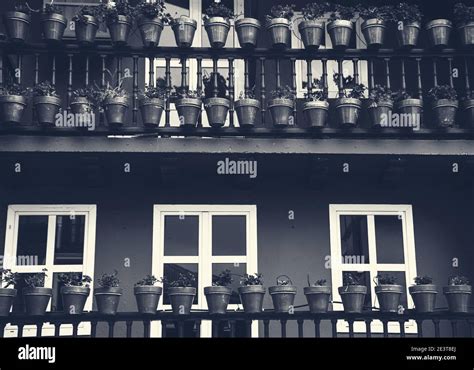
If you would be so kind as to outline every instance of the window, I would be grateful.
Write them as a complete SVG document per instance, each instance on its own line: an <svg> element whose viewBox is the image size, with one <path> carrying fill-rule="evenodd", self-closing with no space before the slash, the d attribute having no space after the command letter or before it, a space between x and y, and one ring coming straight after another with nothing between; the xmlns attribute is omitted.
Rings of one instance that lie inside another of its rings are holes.
<svg viewBox="0 0 474 370"><path fill-rule="evenodd" d="M208 309L203 288L212 285L212 279L225 269L231 270L232 274L239 275L246 273L255 273L257 269L256 207L245 205L154 205L154 224L152 272L156 276L165 276L171 281L181 273L192 272L197 278L197 294L193 305L193 309ZM239 295L237 290L240 280L238 276L234 276L232 287L233 291L228 309L237 308L240 303ZM198 335L208 338L211 334L210 322L202 322L199 334L194 332L195 328L188 328L187 335ZM165 293L158 309L171 309L168 297ZM163 329L158 322L152 330L152 335L157 336L161 335ZM253 326L252 335L257 336L257 327ZM168 335L173 335L172 328L166 328ZM220 329L224 331L225 336L225 328Z"/></svg>
<svg viewBox="0 0 474 370"><path fill-rule="evenodd" d="M337 287L342 286L344 273L351 272L357 272L362 274L362 280L368 288L365 305L374 307L378 306L374 288L374 279L378 273L393 275L398 278L398 283L404 286L405 292L400 303L406 308L413 308L413 303L409 297L408 288L416 275L416 265L414 235L412 209L411 205L330 205L331 270L334 301L341 302ZM380 321L373 321L372 326L372 332L381 332L382 326ZM347 332L347 322L338 322L338 331ZM356 323L353 330L365 332L365 323ZM398 323L390 323L389 330L395 332L399 331ZM412 322L406 324L406 332L412 332L416 330ZM342 304L334 303L334 310L343 310Z"/></svg>
<svg viewBox="0 0 474 370"><path fill-rule="evenodd" d="M53 289L53 296L48 308L49 311L59 311L63 310L60 292L61 285L58 279L59 273L72 272L79 272L93 277L94 267L96 205L9 205L8 210L3 267L22 274L40 272L46 267L47 275L44 286ZM23 304L21 294L19 294L13 305L13 311L19 312L23 311ZM53 327L46 324L43 328L43 335L53 335ZM23 336L34 335L35 328L25 326ZM90 295L85 306L86 311L92 309L92 295ZM15 335L16 328L6 327L6 335ZM84 323L80 328L79 334L87 334L88 327ZM62 325L61 334L66 334L72 329ZM21 291L22 285L15 287Z"/></svg>

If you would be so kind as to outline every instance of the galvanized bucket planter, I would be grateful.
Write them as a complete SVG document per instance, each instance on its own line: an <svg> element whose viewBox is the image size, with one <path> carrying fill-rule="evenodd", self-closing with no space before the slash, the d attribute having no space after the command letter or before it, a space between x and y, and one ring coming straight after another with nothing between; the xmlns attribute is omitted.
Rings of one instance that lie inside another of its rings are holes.
<svg viewBox="0 0 474 370"><path fill-rule="evenodd" d="M122 125L126 123L127 112L129 107L128 98L126 97L118 97L114 98L107 98L104 103L104 108L106 119L109 125Z"/></svg>
<svg viewBox="0 0 474 370"><path fill-rule="evenodd" d="M297 293L297 289L296 286L290 285L278 285L269 287L269 293L271 296L275 312L280 313L290 313L290 311L294 309L294 303L295 297Z"/></svg>
<svg viewBox="0 0 474 370"><path fill-rule="evenodd" d="M127 44L132 25L132 19L127 16L119 15L117 21L106 23L109 30L111 38L113 44L119 46Z"/></svg>
<svg viewBox="0 0 474 370"><path fill-rule="evenodd" d="M351 285L347 286L338 287L338 291L342 299L343 306L344 308L344 312L349 313L360 313L362 312L365 299L365 296L367 292L367 287L360 285Z"/></svg>
<svg viewBox="0 0 474 370"><path fill-rule="evenodd" d="M177 315L182 314L189 314L196 294L196 288L192 287L173 287L168 289L168 294L171 304L173 313Z"/></svg>
<svg viewBox="0 0 474 370"><path fill-rule="evenodd" d="M210 127L223 127L225 124L228 112L230 108L230 101L225 98L214 97L210 98L204 100L204 104Z"/></svg>
<svg viewBox="0 0 474 370"><path fill-rule="evenodd" d="M350 44L351 39L353 30L353 25L351 21L347 20L337 20L327 23L327 30L330 36L333 48L347 48Z"/></svg>
<svg viewBox="0 0 474 370"><path fill-rule="evenodd" d="M328 311L329 302L331 293L331 286L311 286L309 287L304 287L304 293L308 302L310 313L324 313Z"/></svg>
<svg viewBox="0 0 474 370"><path fill-rule="evenodd" d="M59 97L49 96L38 96L33 98L33 106L35 110L38 121L41 125L47 125L51 126L55 124L57 116L61 107L61 100Z"/></svg>
<svg viewBox="0 0 474 370"><path fill-rule="evenodd" d="M263 300L265 293L265 288L260 285L250 285L248 286L243 286L239 287L239 293L242 305L245 313L255 313L262 312L263 304Z"/></svg>
<svg viewBox="0 0 474 370"><path fill-rule="evenodd" d="M399 46L405 48L413 48L417 46L421 26L419 22L413 22L411 23L403 24L403 28L397 28L397 38Z"/></svg>
<svg viewBox="0 0 474 370"><path fill-rule="evenodd" d="M472 292L472 287L469 285L451 285L443 287L443 292L445 296L448 303L449 311L455 313L465 313L469 312L469 307L470 299Z"/></svg>
<svg viewBox="0 0 474 370"><path fill-rule="evenodd" d="M158 46L162 31L164 26L162 21L160 18L156 18L152 19L144 17L140 17L137 22L138 28L139 28L143 44L146 47L154 47Z"/></svg>
<svg viewBox="0 0 474 370"><path fill-rule="evenodd" d="M303 103L303 112L306 119L309 124L313 127L324 127L326 124L328 116L329 104L327 101L311 101Z"/></svg>
<svg viewBox="0 0 474 370"><path fill-rule="evenodd" d="M425 284L423 285L415 285L409 287L409 291L411 295L414 302L416 311L421 313L434 312L435 307L437 292L438 294L436 285L430 284Z"/></svg>
<svg viewBox="0 0 474 370"><path fill-rule="evenodd" d="M325 24L323 21L313 20L306 20L308 21L303 21L299 23L298 27L300 34L301 38L305 48L312 49L318 49L323 42L323 38L325 31Z"/></svg>
<svg viewBox="0 0 474 370"><path fill-rule="evenodd" d="M461 102L461 107L463 114L464 122L466 122L466 126L469 127L474 127L474 99L472 98L470 99L466 99Z"/></svg>
<svg viewBox="0 0 474 370"><path fill-rule="evenodd" d="M122 289L118 287L111 287L107 288L98 288L94 289L94 295L96 300L98 312L105 315L114 315L116 314L122 293Z"/></svg>
<svg viewBox="0 0 474 370"><path fill-rule="evenodd" d="M422 119L421 119L423 112L423 101L420 99L415 99L412 98L408 99L404 99L397 103L397 108L400 113L411 119L412 127L418 129L421 124Z"/></svg>
<svg viewBox="0 0 474 370"><path fill-rule="evenodd" d="M356 126L357 124L362 103L359 99L351 98L340 98L336 100L335 105L338 121L339 124L343 126Z"/></svg>
<svg viewBox="0 0 474 370"><path fill-rule="evenodd" d="M184 98L178 99L175 103L176 109L178 113L179 119L181 126L189 126L196 127L198 123L198 119L201 113L202 103L201 99L197 98Z"/></svg>
<svg viewBox="0 0 474 370"><path fill-rule="evenodd" d="M67 25L67 19L62 14L58 14L52 13L54 14L43 14L41 17L42 28L43 34L43 38L47 41L52 42L56 42L61 41L64 34L65 29Z"/></svg>
<svg viewBox="0 0 474 370"><path fill-rule="evenodd" d="M6 95L4 96L0 96L0 123L7 124L18 124L22 122L22 118L26 107L27 107L27 98L23 96Z"/></svg>
<svg viewBox="0 0 474 370"><path fill-rule="evenodd" d="M164 104L165 104L164 100L158 98L152 99L139 99L139 106L141 114L143 124L146 126L155 127L159 125L164 108Z"/></svg>
<svg viewBox="0 0 474 370"><path fill-rule="evenodd" d="M236 30L240 46L244 48L253 48L257 46L258 33L261 28L261 23L257 19L251 18L242 18L235 21L235 30Z"/></svg>
<svg viewBox="0 0 474 370"><path fill-rule="evenodd" d="M400 303L400 299L403 293L403 286L396 284L383 284L375 286L375 291L379 304L379 308L381 312L398 312L398 307Z"/></svg>
<svg viewBox="0 0 474 370"><path fill-rule="evenodd" d="M28 38L31 21L31 16L25 13L15 11L5 12L4 19L4 23L7 36L10 41L17 42L24 42Z"/></svg>
<svg viewBox="0 0 474 370"><path fill-rule="evenodd" d="M23 288L22 292L24 299L26 314L33 316L40 316L45 314L47 307L52 296L52 289L42 287L30 288L26 287L28 288Z"/></svg>
<svg viewBox="0 0 474 370"><path fill-rule="evenodd" d="M429 43L431 47L438 47L443 48L448 46L452 28L452 22L446 19L437 19L431 21L426 24L425 28L427 32L427 36Z"/></svg>
<svg viewBox="0 0 474 370"><path fill-rule="evenodd" d="M75 21L75 30L76 38L80 44L85 45L89 45L95 42L97 32L99 27L97 19L93 16L85 15L86 22L84 23Z"/></svg>
<svg viewBox="0 0 474 370"><path fill-rule="evenodd" d="M257 120L257 116L260 109L260 104L259 100L255 99L247 98L237 100L234 105L240 127L252 127L256 125Z"/></svg>
<svg viewBox="0 0 474 370"><path fill-rule="evenodd" d="M361 29L363 34L367 45L367 47L379 48L383 46L385 38L386 25L384 20L379 19L369 19L362 22Z"/></svg>
<svg viewBox="0 0 474 370"><path fill-rule="evenodd" d="M434 115L435 122L438 127L452 127L455 123L456 114L458 107L458 100L441 99L434 102L433 103L432 107Z"/></svg>
<svg viewBox="0 0 474 370"><path fill-rule="evenodd" d="M83 312L86 301L90 293L90 288L83 286L61 286L61 292L63 304L63 308L64 312L68 314L75 315L82 314Z"/></svg>
<svg viewBox="0 0 474 370"><path fill-rule="evenodd" d="M293 112L294 102L292 99L276 98L278 99L273 99L268 102L268 108L271 114L274 126L279 127L289 126L292 123L289 121L293 119Z"/></svg>
<svg viewBox="0 0 474 370"><path fill-rule="evenodd" d="M4 317L9 316L11 308L13 304L13 302L17 294L17 290L15 289L4 288L0 288L0 317Z"/></svg>
<svg viewBox="0 0 474 370"><path fill-rule="evenodd" d="M384 127L389 126L388 118L389 118L393 110L393 102L389 101L380 101L377 103L374 102L369 105L368 110L369 116L372 126L377 127ZM384 124L385 120L387 122Z"/></svg>
<svg viewBox="0 0 474 370"><path fill-rule="evenodd" d="M231 288L223 286L212 286L204 288L204 293L206 297L208 308L210 314L225 314L227 310L227 307L229 303L232 292Z"/></svg>
<svg viewBox="0 0 474 370"><path fill-rule="evenodd" d="M180 17L178 22L172 25L172 30L173 30L177 46L180 47L191 47L192 45L196 29L197 29L197 24L196 20L186 17Z"/></svg>
<svg viewBox="0 0 474 370"><path fill-rule="evenodd" d="M134 286L134 294L136 299L138 312L142 314L154 314L156 313L159 301L162 294L162 288L158 286L151 286L144 285L140 286Z"/></svg>
<svg viewBox="0 0 474 370"><path fill-rule="evenodd" d="M225 46L228 34L230 27L230 23L228 19L221 17L211 17L205 21L204 25L208 36L211 47L216 48L221 48Z"/></svg>
<svg viewBox="0 0 474 370"><path fill-rule="evenodd" d="M463 24L457 27L459 36L460 37L461 43L464 46L473 46L474 44L474 22L468 22L470 23Z"/></svg>
<svg viewBox="0 0 474 370"><path fill-rule="evenodd" d="M290 21L285 18L273 18L266 24L266 28L269 32L271 43L273 47L280 48L288 48L291 43L291 38Z"/></svg>

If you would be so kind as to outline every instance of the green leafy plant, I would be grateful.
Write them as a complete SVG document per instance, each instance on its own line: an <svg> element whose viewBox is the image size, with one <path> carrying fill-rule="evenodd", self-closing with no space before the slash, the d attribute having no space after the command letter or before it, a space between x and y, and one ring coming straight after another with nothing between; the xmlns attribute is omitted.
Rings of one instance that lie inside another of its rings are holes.
<svg viewBox="0 0 474 370"><path fill-rule="evenodd" d="M63 9L57 5L56 6L52 0L51 3L49 3L45 4L43 11L43 14L63 14Z"/></svg>
<svg viewBox="0 0 474 370"><path fill-rule="evenodd" d="M157 278L153 275L148 275L134 284L137 286L153 286L158 283L162 283L163 281L163 279L161 278Z"/></svg>
<svg viewBox="0 0 474 370"><path fill-rule="evenodd" d="M323 81L319 79L315 78L314 78L312 82L312 87L311 92L306 92L304 95L305 100L308 101L326 101L328 97L328 95L326 91L325 90ZM308 85L308 81L304 81L302 82L302 86L305 90L306 89Z"/></svg>
<svg viewBox="0 0 474 370"><path fill-rule="evenodd" d="M374 280L377 286L378 285L396 285L397 283L397 279L395 276L387 274L378 274L375 278Z"/></svg>
<svg viewBox="0 0 474 370"><path fill-rule="evenodd" d="M86 86L86 87L76 89L72 93L73 100L75 98L86 98L89 102L91 104L96 106L101 104L101 91L95 87L93 86Z"/></svg>
<svg viewBox="0 0 474 370"><path fill-rule="evenodd" d="M105 103L107 99L124 98L128 98L129 96L128 92L121 86L121 82L118 86L114 87L113 87L109 84L104 88L100 90L100 95L99 100L101 103Z"/></svg>
<svg viewBox="0 0 474 370"><path fill-rule="evenodd" d="M215 286L224 286L222 287L228 286L232 283L233 279L232 280L232 275L230 270L227 269L223 271L217 276L213 277L213 280L212 285Z"/></svg>
<svg viewBox="0 0 474 370"><path fill-rule="evenodd" d="M394 94L388 87L380 85L377 85L370 91L369 96L369 100L373 103L377 104L381 102L393 102L393 96Z"/></svg>
<svg viewBox="0 0 474 370"><path fill-rule="evenodd" d="M82 7L78 14L77 14L71 19L75 22L81 24L87 24L87 20L86 16L90 16L95 18L100 22L104 21L103 20L103 15L99 6L86 6Z"/></svg>
<svg viewBox="0 0 474 370"><path fill-rule="evenodd" d="M244 275L241 280L241 285L246 286L259 285L263 285L263 277L262 273L255 273L255 275L248 274L244 274Z"/></svg>
<svg viewBox="0 0 474 370"><path fill-rule="evenodd" d="M182 288L189 287L195 287L196 285L196 277L194 273L188 272L186 273L179 273L178 278L173 281L169 281L166 276L162 279L165 285L165 286L170 287Z"/></svg>
<svg viewBox="0 0 474 370"><path fill-rule="evenodd" d="M40 83L33 87L32 92L33 96L46 96L59 97L55 87L48 81L45 81Z"/></svg>
<svg viewBox="0 0 474 370"><path fill-rule="evenodd" d="M291 87L287 86L280 86L270 92L270 94L273 99L289 99L294 100L295 98L295 93L294 91Z"/></svg>
<svg viewBox="0 0 474 370"><path fill-rule="evenodd" d="M214 2L212 3L211 3L209 7L204 10L204 14L203 17L204 21L208 21L210 18L215 17L222 17L228 20L229 19L233 18L234 16L233 10L221 3Z"/></svg>
<svg viewBox="0 0 474 370"><path fill-rule="evenodd" d="M330 8L330 7L329 3L325 2L314 2L306 4L301 10L302 14L304 20L308 21L315 20L322 18L325 14Z"/></svg>
<svg viewBox="0 0 474 370"><path fill-rule="evenodd" d="M419 276L415 277L414 280L415 285L425 285L432 284L433 280L432 278L426 275L421 277Z"/></svg>
<svg viewBox="0 0 474 370"><path fill-rule="evenodd" d="M360 99L362 98L366 89L365 85L360 83L356 83L355 79L351 76L342 76L342 84L344 96L345 98L349 98ZM342 74L336 73L333 76L333 80L338 86L341 75Z"/></svg>
<svg viewBox="0 0 474 370"><path fill-rule="evenodd" d="M63 273L59 274L58 278L60 282L69 287L75 286L84 287L89 287L89 285L92 281L91 277L87 275L83 275L82 273L78 272L71 272L67 273Z"/></svg>
<svg viewBox="0 0 474 370"><path fill-rule="evenodd" d="M441 86L436 86L430 89L428 93L428 95L432 100L436 101L441 99L456 100L457 100L457 93L455 89L449 85L439 85Z"/></svg>
<svg viewBox="0 0 474 370"><path fill-rule="evenodd" d="M1 285L5 284L4 287L7 288L10 286L15 286L18 282L20 279L20 274L18 273L13 273L10 269L6 269L0 268L0 281Z"/></svg>
<svg viewBox="0 0 474 370"><path fill-rule="evenodd" d="M41 270L43 271L42 272L36 273L32 273L26 274L23 278L25 285L29 288L33 288L44 287L45 279L47 275L46 273L47 269L45 268Z"/></svg>
<svg viewBox="0 0 474 370"><path fill-rule="evenodd" d="M338 20L350 20L354 19L356 15L357 9L356 7L346 6L345 6L338 4L331 4L330 8L329 9L330 12L329 19L330 22Z"/></svg>
<svg viewBox="0 0 474 370"><path fill-rule="evenodd" d="M267 21L271 21L272 19L279 18L284 18L290 21L291 21L294 15L295 7L294 3L290 5L277 5L273 6L270 10L270 14L266 15L266 17Z"/></svg>
<svg viewBox="0 0 474 370"><path fill-rule="evenodd" d="M201 90L193 90L189 89L189 86L174 86L171 95L171 99L173 100L187 98L202 98L203 95Z"/></svg>
<svg viewBox="0 0 474 370"><path fill-rule="evenodd" d="M31 9L28 5L27 1L25 0L16 0L15 2L14 9L16 12L20 12L28 15L31 13Z"/></svg>
<svg viewBox="0 0 474 370"><path fill-rule="evenodd" d="M292 282L290 278L286 275L281 275L279 276L278 276L276 281L278 286L285 286L292 285Z"/></svg>
<svg viewBox="0 0 474 370"><path fill-rule="evenodd" d="M103 3L98 6L98 14L101 14L101 18L105 20L107 23L111 24L117 22L119 16L123 16L132 17L134 13L134 8L129 4L127 0L116 0L115 2L111 2Z"/></svg>
<svg viewBox="0 0 474 370"><path fill-rule="evenodd" d="M152 99L160 99L165 100L167 92L166 84L163 84L160 82L158 80L156 86L152 86L146 85L144 91L140 93L139 98L143 100L148 101Z"/></svg>
<svg viewBox="0 0 474 370"><path fill-rule="evenodd" d="M155 0L151 2L147 2L142 0L133 8L133 15L138 18L143 17L143 18L154 19L158 18L159 19L166 24L168 23L171 16L169 13L166 13L166 6L164 0Z"/></svg>
<svg viewBox="0 0 474 370"><path fill-rule="evenodd" d="M467 277L463 276L453 276L448 279L448 285L469 285L470 283Z"/></svg>
<svg viewBox="0 0 474 370"><path fill-rule="evenodd" d="M311 275L307 274L307 283L309 287L314 286L327 286L327 280L325 279L320 279L313 283L312 284L310 280L310 276Z"/></svg>
<svg viewBox="0 0 474 370"><path fill-rule="evenodd" d="M359 9L359 16L366 20L372 19L376 19L385 21L389 21L393 19L393 15L394 7L389 5L384 6L359 6L358 11Z"/></svg>
<svg viewBox="0 0 474 370"><path fill-rule="evenodd" d="M402 90L400 90L393 94L394 98L395 103L396 102L399 102L408 99L412 99L413 97L411 94L406 91Z"/></svg>
<svg viewBox="0 0 474 370"><path fill-rule="evenodd" d="M343 276L343 286L362 285L361 282L362 278L362 274L353 272L345 272Z"/></svg>
<svg viewBox="0 0 474 370"><path fill-rule="evenodd" d="M469 7L462 3L457 3L454 7L454 18L455 22L459 25L468 24L466 23L474 22L474 7Z"/></svg>
<svg viewBox="0 0 474 370"><path fill-rule="evenodd" d="M256 99L255 86L255 85L249 88L245 91L241 91L239 95L239 99L243 99L247 98L252 99Z"/></svg>
<svg viewBox="0 0 474 370"><path fill-rule="evenodd" d="M214 80L216 76L213 71L211 74L207 74L203 77L204 93L205 98L210 98L214 97ZM219 73L217 71L217 97L222 98L228 98L228 93L227 95L228 90L227 83L226 79Z"/></svg>
<svg viewBox="0 0 474 370"><path fill-rule="evenodd" d="M421 22L423 16L417 4L412 4L404 3L400 3L392 9L392 20L396 22L400 22L403 24L407 24L415 22Z"/></svg>
<svg viewBox="0 0 474 370"><path fill-rule="evenodd" d="M30 88L26 88L16 83L10 83L1 87L0 88L0 96L23 96L27 97L31 94L31 90Z"/></svg>
<svg viewBox="0 0 474 370"><path fill-rule="evenodd" d="M108 274L104 273L98 280L97 282L98 286L102 288L106 288L119 287L120 283L120 281L117 275L118 275L118 271L116 270L115 269L113 274Z"/></svg>

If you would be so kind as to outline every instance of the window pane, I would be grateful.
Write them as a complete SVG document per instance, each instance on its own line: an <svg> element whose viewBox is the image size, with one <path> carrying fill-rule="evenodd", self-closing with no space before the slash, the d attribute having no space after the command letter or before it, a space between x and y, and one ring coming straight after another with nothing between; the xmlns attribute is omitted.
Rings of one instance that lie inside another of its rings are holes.
<svg viewBox="0 0 474 370"><path fill-rule="evenodd" d="M340 215L340 223L342 259L342 263L357 264L369 263L367 225L367 216L353 215Z"/></svg>
<svg viewBox="0 0 474 370"><path fill-rule="evenodd" d="M375 216L376 243L377 247L377 263L404 263L403 232L402 223L403 219L397 215L391 216Z"/></svg>
<svg viewBox="0 0 474 370"><path fill-rule="evenodd" d="M165 216L164 243L164 254L168 256L197 256L199 247L199 216L189 216L181 215L179 216Z"/></svg>
<svg viewBox="0 0 474 370"><path fill-rule="evenodd" d="M198 304L198 294L199 290L198 283L198 264L187 264L185 263L181 264L164 264L164 275L170 283L178 278L180 273L186 275L190 273L194 275L196 280L195 285L193 286L197 288L197 292L193 304ZM163 297L163 304L168 305L170 304L169 296L168 295L166 289L165 289Z"/></svg>
<svg viewBox="0 0 474 370"><path fill-rule="evenodd" d="M379 271L378 274L383 275L395 276L397 284L402 285L404 293L401 296L400 303L406 310L407 306L407 302L406 285L406 276L405 272L401 271Z"/></svg>
<svg viewBox="0 0 474 370"><path fill-rule="evenodd" d="M247 272L247 268L245 263L220 263L218 264L213 264L212 269L213 281L222 271L226 270L230 270L232 275L233 283L228 287L232 288L232 294L229 304L240 304L240 300L238 292L238 288L240 285L241 276L242 276Z"/></svg>
<svg viewBox="0 0 474 370"><path fill-rule="evenodd" d="M240 215L238 216L212 216L212 245L213 255L217 256L230 255L246 255L246 216Z"/></svg>
<svg viewBox="0 0 474 370"><path fill-rule="evenodd" d="M343 281L347 274L357 275L356 276L359 280L360 285L365 285L367 288L367 293L365 297L364 306L364 310L369 308L372 307L371 286L372 282L370 278L370 273L368 272L343 272Z"/></svg>
<svg viewBox="0 0 474 370"><path fill-rule="evenodd" d="M48 216L19 216L17 251L17 265L44 265L46 261L46 252L48 228Z"/></svg>
<svg viewBox="0 0 474 370"><path fill-rule="evenodd" d="M84 239L85 235L85 215L65 215L56 217L56 228L55 245L54 264L82 264L83 262Z"/></svg>

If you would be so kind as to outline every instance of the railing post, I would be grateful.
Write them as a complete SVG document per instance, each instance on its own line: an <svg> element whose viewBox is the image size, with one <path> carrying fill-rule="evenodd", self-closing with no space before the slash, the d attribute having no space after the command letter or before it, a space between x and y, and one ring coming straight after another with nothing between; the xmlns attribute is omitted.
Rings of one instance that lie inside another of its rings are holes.
<svg viewBox="0 0 474 370"><path fill-rule="evenodd" d="M245 59L244 60L244 98L248 98L248 92L250 88L249 73L249 62L247 58Z"/></svg>
<svg viewBox="0 0 474 370"><path fill-rule="evenodd" d="M234 127L234 61L233 57L228 59L229 69L229 89L230 107L229 111L230 121L230 127Z"/></svg>
<svg viewBox="0 0 474 370"><path fill-rule="evenodd" d="M337 319L331 319L332 336L333 338L337 338Z"/></svg>
<svg viewBox="0 0 474 370"><path fill-rule="evenodd" d="M458 332L457 328L458 324L457 326L457 321L455 320L451 320L452 336L453 337L457 337L457 332Z"/></svg>
<svg viewBox="0 0 474 370"><path fill-rule="evenodd" d="M197 84L196 88L198 92L202 92L203 88L203 77L202 62L202 58L200 57L198 58L197 59ZM198 121L198 126L202 126L202 106L201 109L201 114L199 114Z"/></svg>
<svg viewBox="0 0 474 370"><path fill-rule="evenodd" d="M147 84L151 87L154 87L155 85L155 67L154 65L155 59L154 57L150 55L149 58L149 84Z"/></svg>
<svg viewBox="0 0 474 370"><path fill-rule="evenodd" d="M267 338L269 337L269 323L270 323L268 319L264 319L263 321L264 327L264 337Z"/></svg>
<svg viewBox="0 0 474 370"><path fill-rule="evenodd" d="M298 331L298 336L299 338L303 338L304 336L304 320L300 318L301 319L297 319Z"/></svg>
<svg viewBox="0 0 474 370"><path fill-rule="evenodd" d="M436 58L433 58L432 62L433 68L433 86L438 86L437 66Z"/></svg>
<svg viewBox="0 0 474 370"><path fill-rule="evenodd" d="M170 57L166 57L165 60L165 70L166 92L165 113L165 127L169 127L170 125L170 106L171 84L171 72L170 61L171 63Z"/></svg>
<svg viewBox="0 0 474 370"><path fill-rule="evenodd" d="M97 320L92 320L91 323L91 337L94 338L96 337L97 327Z"/></svg>
<svg viewBox="0 0 474 370"><path fill-rule="evenodd" d="M23 68L22 63L23 65L23 57L20 53L17 58L17 66L18 70L17 75L17 83L20 84L22 83L22 78ZM53 70L55 73L55 57L53 57ZM54 86L54 81L53 84ZM54 75L53 76L54 78Z"/></svg>
<svg viewBox="0 0 474 370"><path fill-rule="evenodd" d="M138 56L134 54L133 59L133 92L132 113L132 121L133 125L136 125L138 121L138 68Z"/></svg>
<svg viewBox="0 0 474 370"><path fill-rule="evenodd" d="M390 77L390 66L389 61L390 63L390 58L384 58L385 66L386 83L386 87L389 89L391 88Z"/></svg>
<svg viewBox="0 0 474 370"><path fill-rule="evenodd" d="M265 124L266 104L266 96L265 75L265 58L263 57L261 58L260 59L260 64L261 68L260 73L260 77L261 97L261 108L262 126L266 125Z"/></svg>
<svg viewBox="0 0 474 370"><path fill-rule="evenodd" d="M3 63L4 59L3 50L0 50L0 88L3 87L4 83L4 76Z"/></svg>
<svg viewBox="0 0 474 370"><path fill-rule="evenodd" d="M416 58L417 70L417 87L418 97L419 99L423 99L423 90L422 86L421 69L421 58Z"/></svg>
<svg viewBox="0 0 474 370"><path fill-rule="evenodd" d="M312 78L313 80L312 73L312 61L311 59L307 59L306 61L307 69L307 92L309 96L312 92Z"/></svg>
<svg viewBox="0 0 474 370"><path fill-rule="evenodd" d="M340 59L338 61L338 92L339 98L345 97L344 96L343 75L343 61L344 60Z"/></svg>
<svg viewBox="0 0 474 370"><path fill-rule="evenodd" d="M129 338L131 337L132 333L132 329L133 321L131 320L127 320L126 323L126 337Z"/></svg>
<svg viewBox="0 0 474 370"><path fill-rule="evenodd" d="M213 60L213 97L218 97L219 92L218 81L218 61L215 57Z"/></svg>
<svg viewBox="0 0 474 370"><path fill-rule="evenodd" d="M418 337L421 338L423 337L423 327L422 329L423 320L419 319L417 319L416 321L415 319L417 326Z"/></svg>
<svg viewBox="0 0 474 370"><path fill-rule="evenodd" d="M453 66L452 68L453 59L452 57L448 57L448 61L449 77L449 84L451 88L454 88L453 75Z"/></svg>
<svg viewBox="0 0 474 370"><path fill-rule="evenodd" d="M440 320L438 319L434 319L431 321L433 321L435 332L435 337L440 337Z"/></svg>
<svg viewBox="0 0 474 370"><path fill-rule="evenodd" d="M231 320L229 321L230 331L230 337L233 338L235 337L235 327L236 323L235 320Z"/></svg>
<svg viewBox="0 0 474 370"><path fill-rule="evenodd" d="M53 55L52 60L52 78L51 83L54 88L56 85L56 57L57 56ZM21 73L20 74L21 76Z"/></svg>
<svg viewBox="0 0 474 370"><path fill-rule="evenodd" d="M328 59L324 58L321 60L322 64L322 72L323 86L323 90L326 95L328 94L328 81L327 64L327 60Z"/></svg>
<svg viewBox="0 0 474 370"><path fill-rule="evenodd" d="M67 108L69 111L72 97L72 93L73 75L73 57L72 53L67 55L68 59L68 72L67 91Z"/></svg>
<svg viewBox="0 0 474 370"><path fill-rule="evenodd" d="M116 70L117 86L122 86L122 57L118 56L120 57L117 57L117 63Z"/></svg>
<svg viewBox="0 0 474 370"><path fill-rule="evenodd" d="M145 320L143 321L144 329L144 338L149 338L150 336L150 320Z"/></svg>
<svg viewBox="0 0 474 370"><path fill-rule="evenodd" d="M465 81L465 87L466 97L469 98L471 97L470 81L469 72L468 61L466 56L464 59L464 63Z"/></svg>
<svg viewBox="0 0 474 370"><path fill-rule="evenodd" d="M372 336L371 327L372 318L371 320L370 318L365 320L366 332L366 337L369 338Z"/></svg>
<svg viewBox="0 0 474 370"><path fill-rule="evenodd" d="M108 323L108 336L109 338L113 338L114 334L114 330L115 322L111 320L109 320Z"/></svg>
<svg viewBox="0 0 474 370"><path fill-rule="evenodd" d="M295 126L297 122L297 111L296 100L297 90L296 85L297 87L296 74L296 60L295 58L291 58L291 70L292 80L291 85L295 98L293 104L293 121Z"/></svg>
<svg viewBox="0 0 474 370"><path fill-rule="evenodd" d="M287 319L282 319L280 320L281 328L281 336L282 338L286 338L287 334L286 325L287 327Z"/></svg>
<svg viewBox="0 0 474 370"><path fill-rule="evenodd" d="M35 53L35 59L34 76L34 82L36 86L39 82L39 54L37 53Z"/></svg>
<svg viewBox="0 0 474 370"><path fill-rule="evenodd" d="M318 338L320 338L320 326L321 320L317 319L315 320L314 321L315 337Z"/></svg>
<svg viewBox="0 0 474 370"><path fill-rule="evenodd" d="M374 87L375 84L374 79L374 65L373 60L371 57L368 61L368 66L369 66L368 70L368 74L369 80L368 78L369 86L369 91L372 91Z"/></svg>
<svg viewBox="0 0 474 370"><path fill-rule="evenodd" d="M359 62L358 58L354 58L353 60L353 64L354 80L357 85L359 82L359 73L358 62Z"/></svg>
<svg viewBox="0 0 474 370"><path fill-rule="evenodd" d="M401 61L401 73L402 91L405 92L406 92L406 87L407 89L406 82L406 78L405 65L405 61L403 58Z"/></svg>
<svg viewBox="0 0 474 370"><path fill-rule="evenodd" d="M282 87L281 86L281 77L280 64L280 60L278 57L276 60L275 58L276 76L276 88Z"/></svg>
<svg viewBox="0 0 474 370"><path fill-rule="evenodd" d="M405 337L405 320L399 320L400 333L400 337L403 338Z"/></svg>
<svg viewBox="0 0 474 370"><path fill-rule="evenodd" d="M86 87L89 85L90 81L90 56L88 55L86 55L85 66L85 85Z"/></svg>

